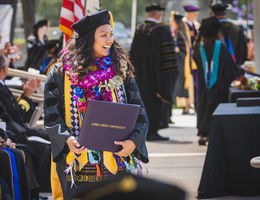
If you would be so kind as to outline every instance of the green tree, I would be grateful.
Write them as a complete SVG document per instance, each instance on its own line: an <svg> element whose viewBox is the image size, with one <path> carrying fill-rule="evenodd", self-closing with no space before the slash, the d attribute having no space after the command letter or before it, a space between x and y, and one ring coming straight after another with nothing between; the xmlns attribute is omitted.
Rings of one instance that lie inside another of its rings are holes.
<svg viewBox="0 0 260 200"><path fill-rule="evenodd" d="M36 12L41 18L45 18L49 21L51 22L51 26L57 26L59 25L60 17L60 13L62 4L62 0L37 0L36 3Z"/></svg>

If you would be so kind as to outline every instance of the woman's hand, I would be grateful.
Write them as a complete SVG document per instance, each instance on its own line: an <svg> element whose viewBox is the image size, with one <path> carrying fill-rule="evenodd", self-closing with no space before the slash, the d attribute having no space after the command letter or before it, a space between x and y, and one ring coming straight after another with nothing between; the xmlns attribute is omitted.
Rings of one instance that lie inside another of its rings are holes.
<svg viewBox="0 0 260 200"><path fill-rule="evenodd" d="M67 140L66 142L69 147L70 151L73 152L77 154L81 154L85 149L85 148L84 146L80 147L80 145L74 136L70 136Z"/></svg>
<svg viewBox="0 0 260 200"><path fill-rule="evenodd" d="M130 155L134 150L136 147L135 143L131 140L126 140L124 141L117 141L113 142L117 145L121 145L122 146L122 150L119 150L121 151L114 153L118 156L126 157Z"/></svg>

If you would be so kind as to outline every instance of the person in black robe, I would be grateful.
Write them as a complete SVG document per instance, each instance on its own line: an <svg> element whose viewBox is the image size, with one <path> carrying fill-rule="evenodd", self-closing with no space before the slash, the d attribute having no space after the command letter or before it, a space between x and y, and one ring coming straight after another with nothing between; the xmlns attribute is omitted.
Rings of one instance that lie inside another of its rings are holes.
<svg viewBox="0 0 260 200"><path fill-rule="evenodd" d="M128 166L135 163L136 159L146 163L149 161L145 141L149 123L143 103L139 93L139 90L134 78L132 65L128 58L119 45L113 38L112 33L113 24L112 15L108 10L103 10L94 14L85 16L71 26L78 35L76 38L72 38L65 48L61 61L53 66L48 74L44 91L44 123L50 137L53 160L57 165L51 165L58 175L58 180L54 186L61 185L62 192L59 197L62 195L64 199L69 199L69 195L81 185L87 186L108 178L114 175L125 172ZM123 141L114 143L118 145L122 145L122 149L118 152L92 150L87 149L78 142L79 134L85 134L80 132L81 125L79 121L83 121L86 108L81 105L77 100L79 89L82 93L81 102L85 102L85 106L90 98L99 101L112 101L116 103L124 103L140 105L140 110L134 127L130 134L129 138ZM112 74L109 72L116 72L113 77L106 79L103 78L97 79L101 76L94 73L103 73L108 77ZM95 87L83 84L91 82L88 75L97 82ZM79 159L85 159L81 169L77 167ZM112 99L104 98L103 94L107 94L109 91ZM53 186L53 191L59 191L58 187L57 190ZM74 171L70 173L66 173L70 169ZM97 62L101 61L105 63L102 65ZM73 186L73 180L77 187ZM120 156L118 163L116 159ZM55 175L53 172L52 181ZM77 79L75 84L75 74ZM68 66L72 66L68 70ZM116 86L114 81L116 78ZM80 111L80 115L76 114ZM111 64L114 66L112 69Z"/></svg>
<svg viewBox="0 0 260 200"><path fill-rule="evenodd" d="M233 60L232 57L225 44L222 43L219 39L220 35L219 35L221 24L215 17L211 17L203 20L200 30L201 40L200 44L196 46L193 57L198 67L198 75L199 85L198 89L197 120L198 136L200 137L199 142L200 145L205 145L206 141L209 136L210 125L211 125L212 114L218 105L220 103L224 103L228 101L228 89L232 81L236 79L240 75L240 71L238 67Z"/></svg>
<svg viewBox="0 0 260 200"><path fill-rule="evenodd" d="M0 167L1 165L0 175L5 181L7 184L10 191L11 196L21 197L22 200L29 200L28 179L28 174L27 169L25 163L26 162L25 158L24 153L22 150L16 149L16 144L12 142L8 135L5 131L0 128ZM14 186L15 184L15 190L13 186Z"/></svg>
<svg viewBox="0 0 260 200"><path fill-rule="evenodd" d="M135 67L137 84L139 85L141 95L145 105L150 123L147 139L151 141L156 140L168 140L168 137L163 137L158 134L159 129L167 128L170 121L171 110L174 99L174 88L178 73L177 72L178 70L176 64L176 56L174 50L173 40L169 26L159 23L162 13L163 8L160 5L154 4L146 8L148 18L145 22L137 26L134 38L131 47L130 54L130 58Z"/></svg>
<svg viewBox="0 0 260 200"><path fill-rule="evenodd" d="M183 19L183 21L187 24L188 28L187 38L190 46L190 55L192 55L192 52L194 47L194 43L199 33L199 31L200 23L197 21L198 19L200 8L194 5L184 5L183 8L185 11L185 16ZM194 93L194 101L195 111L196 109L197 98L198 88L198 74L196 66L194 65L194 61L192 60L191 59L190 63L193 79L194 89L193 87ZM186 113L185 111L184 114Z"/></svg>
<svg viewBox="0 0 260 200"><path fill-rule="evenodd" d="M45 47L46 44L48 40L47 35L46 37L47 25L48 21L45 19L43 19L39 21L33 26L33 34L28 37L27 42L27 59L25 63L25 67L27 71L28 68L33 68L39 70L44 61L47 57L48 55L47 50Z"/></svg>
<svg viewBox="0 0 260 200"><path fill-rule="evenodd" d="M186 105L183 109L183 114L189 114L189 110L191 106L190 104L189 95L190 79L191 72L190 65L190 49L187 37L187 28L186 24L182 21L183 17L183 15L182 15L177 12L172 11L171 13L170 22L172 30L172 34L174 39L175 51L177 55L178 76L175 88L175 96L184 98L185 100ZM185 73L186 70L186 75Z"/></svg>
<svg viewBox="0 0 260 200"><path fill-rule="evenodd" d="M227 17L226 9L228 8L228 4L224 3L220 0L216 1L215 0L211 3L210 8L210 10L213 16L215 16L221 23L221 32L223 36L223 43L225 43L229 50L236 64L241 65L247 60L247 52L248 54L247 45L247 38L244 33L244 29L242 25L237 25L228 20Z"/></svg>
<svg viewBox="0 0 260 200"><path fill-rule="evenodd" d="M28 127L26 125L29 121L33 113L35 106L30 97L39 86L41 81L37 79L31 79L26 82L23 88L25 92L16 100L7 86L5 85L4 80L8 73L8 59L4 55L0 55L0 116L3 121L7 123L7 130L12 131L15 135L13 138L14 142L22 144L20 147L31 155L36 162L34 169L41 187L39 191L46 192L50 191L50 180L49 176L50 172L50 145L33 141L29 141L26 139L30 136L37 136L42 138L46 140L50 140L45 129L43 129Z"/></svg>

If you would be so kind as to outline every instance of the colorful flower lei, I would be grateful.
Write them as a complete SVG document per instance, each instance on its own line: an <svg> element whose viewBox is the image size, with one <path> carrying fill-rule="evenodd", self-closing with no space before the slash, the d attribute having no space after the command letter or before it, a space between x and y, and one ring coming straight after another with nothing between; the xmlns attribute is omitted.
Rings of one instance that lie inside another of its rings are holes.
<svg viewBox="0 0 260 200"><path fill-rule="evenodd" d="M84 113L89 99L98 100L108 101L113 102L111 90L117 88L122 85L123 81L122 77L117 75L114 69L115 67L112 61L110 54L107 57L97 58L94 65L90 66L91 72L87 73L79 83L77 75L72 72L72 66L70 65L64 64L63 67L70 80L75 87L75 94L73 97L81 114L82 118ZM123 71L126 71L127 68L123 67ZM123 62L125 66L128 64ZM121 64L122 66L122 61Z"/></svg>

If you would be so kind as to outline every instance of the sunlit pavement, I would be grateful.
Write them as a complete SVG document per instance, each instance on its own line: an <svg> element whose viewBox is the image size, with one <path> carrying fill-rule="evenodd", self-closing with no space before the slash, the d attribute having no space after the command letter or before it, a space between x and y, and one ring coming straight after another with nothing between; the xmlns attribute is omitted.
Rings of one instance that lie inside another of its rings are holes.
<svg viewBox="0 0 260 200"><path fill-rule="evenodd" d="M149 152L150 162L146 166L148 169L148 173L146 176L150 177L179 186L186 191L188 195L186 199L196 199L196 193L200 179L203 163L204 163L206 148L205 146L198 146L197 138L196 125L196 114L188 115L182 115L182 110L178 109L173 111L172 121L176 123L172 125L167 129L160 130L160 135L170 137L170 141L158 142L147 142L148 152Z"/></svg>
<svg viewBox="0 0 260 200"><path fill-rule="evenodd" d="M207 146L199 146L197 140L196 118L196 114L186 115L182 115L182 110L178 109L174 109L172 119L175 123L168 128L160 131L159 133L163 136L171 137L169 141L159 142L147 142L150 162L144 166L144 172L145 176L161 181L176 185L185 190L187 194L187 200L192 200L196 199L197 192L205 157ZM213 200L259 200L260 197L225 197L223 198L210 199ZM42 196L48 196L48 199L52 199L51 194L45 194ZM146 170L148 170L148 174L146 174Z"/></svg>

